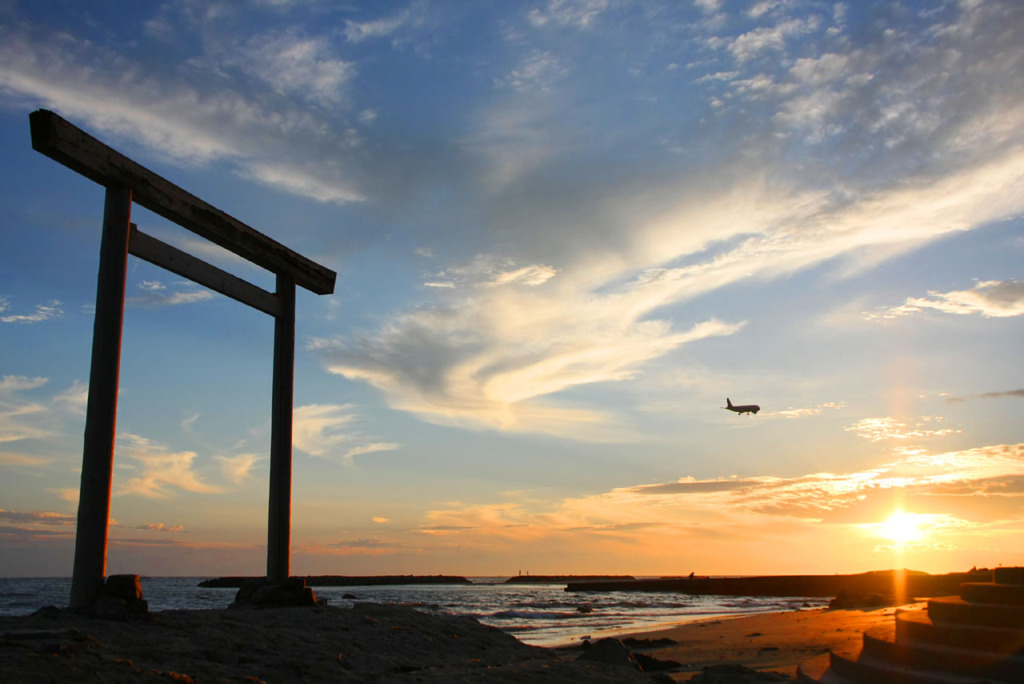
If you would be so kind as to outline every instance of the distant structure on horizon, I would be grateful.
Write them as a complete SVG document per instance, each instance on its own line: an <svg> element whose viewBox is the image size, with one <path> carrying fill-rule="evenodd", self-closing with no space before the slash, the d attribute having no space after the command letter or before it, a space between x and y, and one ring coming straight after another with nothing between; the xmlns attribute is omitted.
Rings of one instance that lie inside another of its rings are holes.
<svg viewBox="0 0 1024 684"><path fill-rule="evenodd" d="M745 413L751 413L756 415L760 411L760 406L755 404L734 406L729 398L727 396L727 406L722 408L735 412L741 415Z"/></svg>

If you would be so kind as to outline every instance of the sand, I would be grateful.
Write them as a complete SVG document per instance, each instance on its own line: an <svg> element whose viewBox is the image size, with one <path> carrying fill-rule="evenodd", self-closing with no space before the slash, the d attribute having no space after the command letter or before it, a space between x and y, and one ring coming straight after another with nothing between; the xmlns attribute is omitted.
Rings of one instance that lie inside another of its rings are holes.
<svg viewBox="0 0 1024 684"><path fill-rule="evenodd" d="M681 666L669 674L674 681L687 681L706 667L724 664L735 664L759 671L781 673L794 678L798 664L834 649L839 650L860 645L862 633L874 625L893 622L896 610L912 610L924 607L924 602L896 607L846 610L812 609L703 621L637 634L625 634L618 637L630 644L629 638L652 640L669 639L677 643L651 648L639 648L634 645L633 650L659 659L679 662Z"/></svg>
<svg viewBox="0 0 1024 684"><path fill-rule="evenodd" d="M643 673L630 665L582 660L589 649L547 649L525 645L509 635L468 618L430 615L406 607L359 603L352 609L331 606L201 611L163 611L122 622L47 610L26 617L0 617L0 681L13 684L44 682L243 682L249 684L303 681L308 682L648 682L687 681L705 667L730 663L793 675L799 663L821 653L859 641L861 633L873 624L893 619L894 609L838 610L813 609L692 623L631 636L638 639L672 639L675 643L655 647L631 646L633 652L682 664L664 673Z"/></svg>

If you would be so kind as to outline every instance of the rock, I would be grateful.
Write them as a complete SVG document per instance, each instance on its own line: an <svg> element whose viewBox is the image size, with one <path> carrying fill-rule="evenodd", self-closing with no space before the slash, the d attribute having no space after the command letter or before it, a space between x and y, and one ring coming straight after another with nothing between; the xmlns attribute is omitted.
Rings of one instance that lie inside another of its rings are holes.
<svg viewBox="0 0 1024 684"><path fill-rule="evenodd" d="M271 582L266 580L249 580L244 583L237 593L232 607L240 607L251 606L260 607L283 606L317 606L318 602L316 595L312 588L306 586L305 578L289 578L282 581Z"/></svg>
<svg viewBox="0 0 1024 684"><path fill-rule="evenodd" d="M629 637L622 640L623 644L632 649L644 649L661 648L677 644L678 642L669 638L647 639L640 639Z"/></svg>
<svg viewBox="0 0 1024 684"><path fill-rule="evenodd" d="M675 669L681 666L681 663L673 660L661 660L645 654L634 653L633 657L641 670L646 673L661 672Z"/></svg>
<svg viewBox="0 0 1024 684"><path fill-rule="evenodd" d="M142 600L143 596L140 577L139 575L132 575L123 574L108 576L104 585L104 593L116 598L127 600Z"/></svg>
<svg viewBox="0 0 1024 684"><path fill-rule="evenodd" d="M578 659L617 665L625 665L633 667L638 667L634 656L620 640L612 638L605 638L594 643L586 642L587 646Z"/></svg>
<svg viewBox="0 0 1024 684"><path fill-rule="evenodd" d="M848 609L871 608L894 606L916 601L910 597L898 598L891 594L844 592L839 593L835 598L831 599L828 606L830 610L839 609Z"/></svg>
<svg viewBox="0 0 1024 684"><path fill-rule="evenodd" d="M793 682L792 678L780 673L770 672L761 672L739 665L728 664L706 667L698 674L690 680L691 684L761 684L775 682Z"/></svg>

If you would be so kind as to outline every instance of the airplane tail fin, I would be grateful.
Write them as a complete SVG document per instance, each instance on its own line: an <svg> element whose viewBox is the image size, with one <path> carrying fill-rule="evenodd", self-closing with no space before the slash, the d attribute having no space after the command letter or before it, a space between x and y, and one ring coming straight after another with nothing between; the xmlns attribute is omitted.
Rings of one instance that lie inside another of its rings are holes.
<svg viewBox="0 0 1024 684"><path fill-rule="evenodd" d="M727 408L732 408L733 405L732 405L731 401L727 396Z"/></svg>

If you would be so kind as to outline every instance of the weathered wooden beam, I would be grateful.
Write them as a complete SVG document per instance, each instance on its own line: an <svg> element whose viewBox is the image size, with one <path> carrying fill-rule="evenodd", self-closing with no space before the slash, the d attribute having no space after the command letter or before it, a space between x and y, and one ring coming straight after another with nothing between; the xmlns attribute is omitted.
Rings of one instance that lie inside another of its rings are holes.
<svg viewBox="0 0 1024 684"><path fill-rule="evenodd" d="M109 517L114 451L121 343L132 197L131 190L123 187L107 187L106 194L98 278L89 389L87 407L70 606L74 610L84 610L93 606L102 588L106 570Z"/></svg>
<svg viewBox="0 0 1024 684"><path fill-rule="evenodd" d="M280 299L273 294L263 289L138 230L133 223L129 245L129 250L131 254L268 314L276 317L280 315L282 310Z"/></svg>
<svg viewBox="0 0 1024 684"><path fill-rule="evenodd" d="M270 457L268 523L268 543L267 578L271 581L280 581L289 578L290 556L290 528L294 383L295 307L296 282L287 275L279 274L277 278L277 295L281 300L283 311L275 320Z"/></svg>
<svg viewBox="0 0 1024 684"><path fill-rule="evenodd" d="M299 286L318 294L333 293L336 273L299 254L195 196L125 156L48 110L38 110L30 114L32 144L34 149L104 186L131 188L134 202L164 217L276 274L289 274Z"/></svg>

